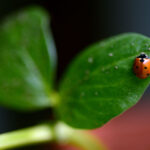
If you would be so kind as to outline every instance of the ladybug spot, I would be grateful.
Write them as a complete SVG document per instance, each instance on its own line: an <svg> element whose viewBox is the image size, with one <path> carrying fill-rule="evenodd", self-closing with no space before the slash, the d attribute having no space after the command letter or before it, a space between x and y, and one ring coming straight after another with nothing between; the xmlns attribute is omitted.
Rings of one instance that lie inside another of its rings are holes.
<svg viewBox="0 0 150 150"><path fill-rule="evenodd" d="M150 74L147 74L148 77Z"/></svg>
<svg viewBox="0 0 150 150"><path fill-rule="evenodd" d="M136 66L136 69L140 68L138 67L140 66Z"/></svg>
<svg viewBox="0 0 150 150"><path fill-rule="evenodd" d="M144 69L147 69L147 67L144 67Z"/></svg>

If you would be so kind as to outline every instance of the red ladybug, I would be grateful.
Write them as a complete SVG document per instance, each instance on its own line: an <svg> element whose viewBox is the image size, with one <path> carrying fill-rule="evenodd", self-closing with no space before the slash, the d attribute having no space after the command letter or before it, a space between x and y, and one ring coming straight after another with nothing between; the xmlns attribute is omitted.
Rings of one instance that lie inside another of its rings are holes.
<svg viewBox="0 0 150 150"><path fill-rule="evenodd" d="M150 60L146 54L142 53L137 57L136 58L134 62L134 67L133 65L134 72L137 77L142 79L147 78L150 74Z"/></svg>

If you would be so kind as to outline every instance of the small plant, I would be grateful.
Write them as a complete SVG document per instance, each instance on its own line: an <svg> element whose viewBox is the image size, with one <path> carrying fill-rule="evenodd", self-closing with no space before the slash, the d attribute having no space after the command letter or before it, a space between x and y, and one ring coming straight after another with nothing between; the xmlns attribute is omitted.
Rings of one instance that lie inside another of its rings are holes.
<svg viewBox="0 0 150 150"><path fill-rule="evenodd" d="M29 128L2 134L0 136L0 149L8 149L26 145L52 141L61 142L66 142L74 144L83 149L88 150L103 150L105 149L93 136L81 129L92 129L100 127L116 116L117 116L136 104L149 84L150 78L142 79L137 78L133 72L133 63L135 58L142 52L144 52L150 56L150 39L140 34L130 33L119 35L97 43L87 48L71 63L58 86L58 92L54 89L56 65L56 52L51 33L49 30L49 18L47 14L42 8L33 7L22 11L12 15L3 21L0 27L0 104L6 107L21 111L36 111L47 108L53 108L55 114L58 119Z"/></svg>

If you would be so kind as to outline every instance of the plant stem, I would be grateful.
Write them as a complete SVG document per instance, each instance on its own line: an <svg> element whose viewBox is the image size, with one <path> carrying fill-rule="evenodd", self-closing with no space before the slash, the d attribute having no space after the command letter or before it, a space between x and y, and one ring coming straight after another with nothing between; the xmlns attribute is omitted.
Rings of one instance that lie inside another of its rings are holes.
<svg viewBox="0 0 150 150"><path fill-rule="evenodd" d="M4 149L13 148L17 147L22 146L33 144L40 143L44 142L51 141L54 137L52 130L52 127L49 126L51 125L43 124L41 125L40 125L33 127L16 131L11 132L9 133L1 134L0 137L0 149Z"/></svg>
<svg viewBox="0 0 150 150"><path fill-rule="evenodd" d="M42 143L43 142L47 142L54 141L54 140L59 143L65 143L72 144L82 149L83 150L105 150L104 146L98 141L89 134L86 132L81 130L77 130L70 127L65 124L61 123L56 123L58 124L52 125L51 126L48 124L43 124L33 127L16 131L8 133L2 134L0 136L0 150L5 149L11 148L15 148L21 146L36 144Z"/></svg>
<svg viewBox="0 0 150 150"><path fill-rule="evenodd" d="M106 148L98 139L97 140L95 136L84 130L82 130L74 129L65 124L60 122L61 123L57 123L54 128L55 132L56 141L63 144L66 143L71 144L69 145L73 145L77 147L82 150L106 150Z"/></svg>
<svg viewBox="0 0 150 150"><path fill-rule="evenodd" d="M75 132L71 138L70 137L69 143L76 146L77 147L82 149L83 150L106 150L106 147L97 139L95 139L97 138L93 136L95 135L92 135L89 133L85 131L77 131L79 132Z"/></svg>

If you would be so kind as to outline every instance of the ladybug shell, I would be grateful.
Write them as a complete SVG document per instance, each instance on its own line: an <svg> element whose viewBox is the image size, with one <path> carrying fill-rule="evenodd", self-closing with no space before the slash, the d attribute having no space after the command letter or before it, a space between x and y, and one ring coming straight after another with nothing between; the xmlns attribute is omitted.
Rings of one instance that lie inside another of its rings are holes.
<svg viewBox="0 0 150 150"><path fill-rule="evenodd" d="M133 65L134 72L137 77L142 79L147 78L150 74L150 59L148 58L143 58L143 62L139 61L142 59L140 58L136 58L134 62L134 67Z"/></svg>

